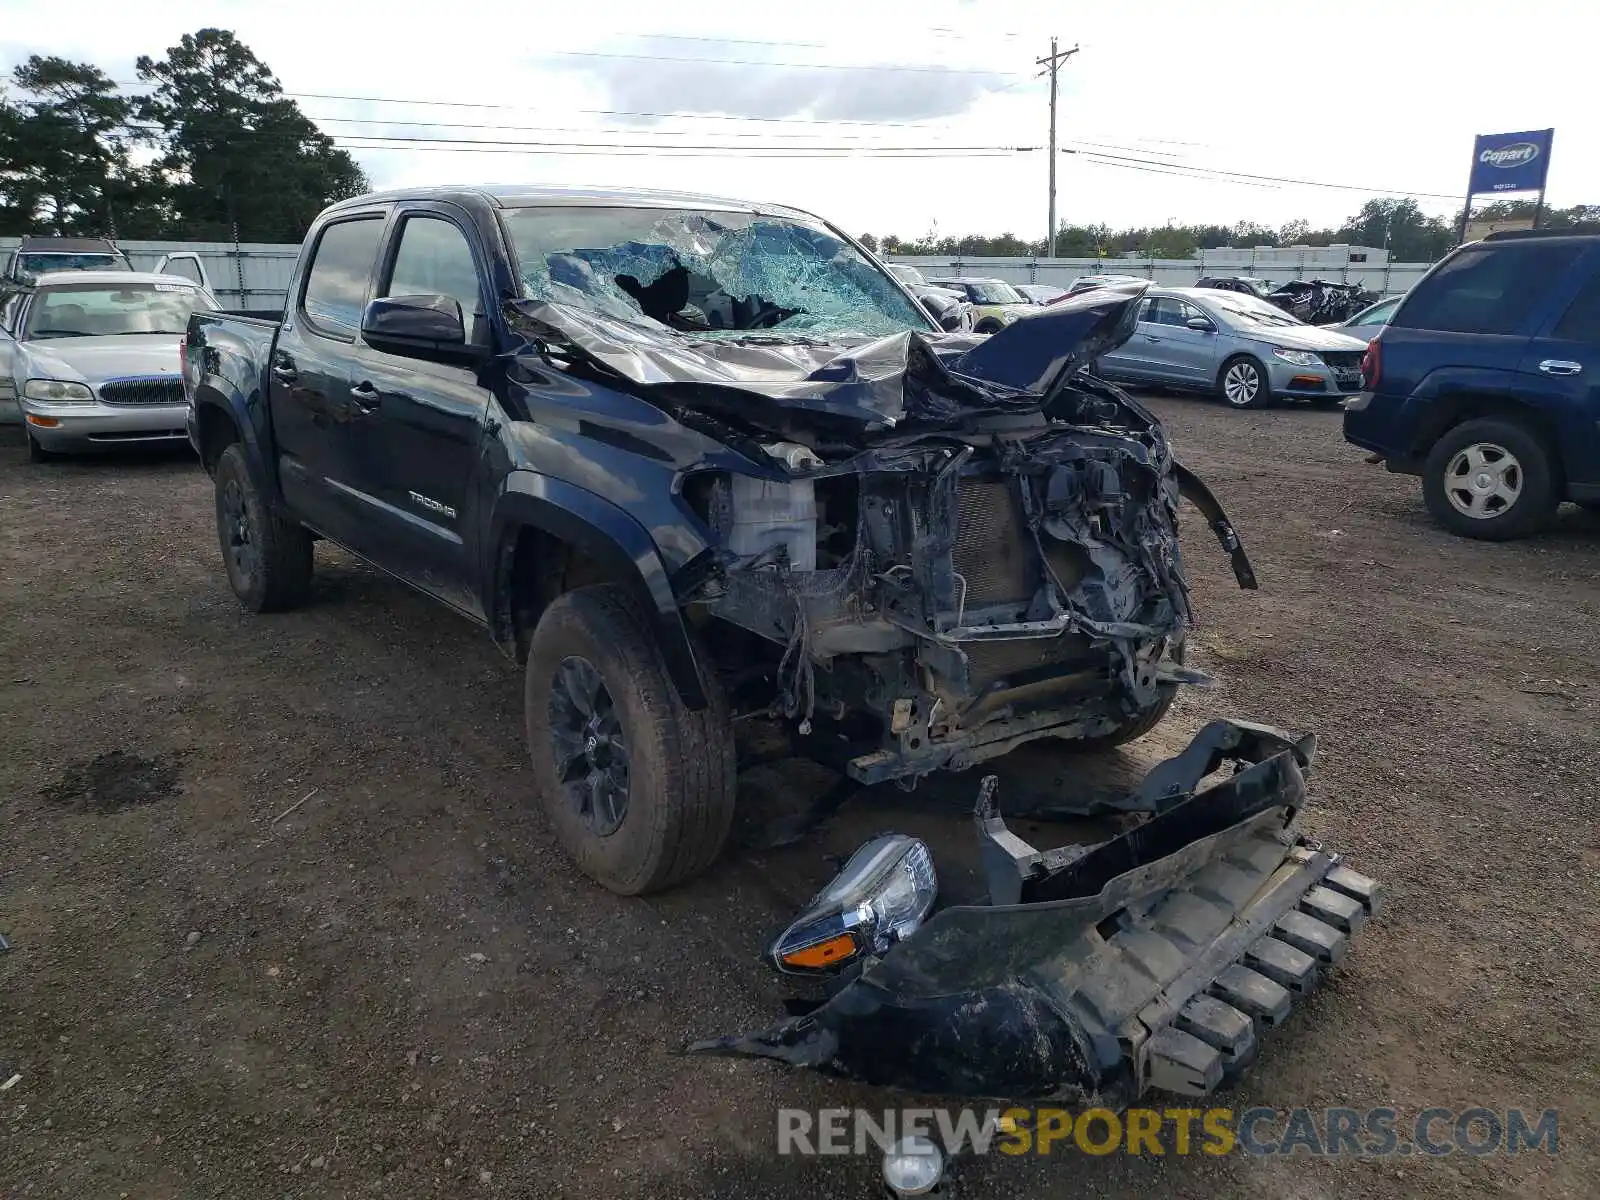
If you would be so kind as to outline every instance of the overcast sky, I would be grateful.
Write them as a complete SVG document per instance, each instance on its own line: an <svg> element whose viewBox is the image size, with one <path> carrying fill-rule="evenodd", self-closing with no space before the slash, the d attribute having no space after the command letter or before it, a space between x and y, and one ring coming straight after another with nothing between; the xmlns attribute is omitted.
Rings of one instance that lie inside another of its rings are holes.
<svg viewBox="0 0 1600 1200"><path fill-rule="evenodd" d="M1600 200L1600 130L1582 93L1595 65L1568 3L1393 0L1279 3L1221 0L1081 6L1008 0L808 0L804 4L516 3L165 1L161 5L95 0L0 0L0 53L7 69L33 52L95 62L118 80L134 80L133 62L208 24L232 29L276 74L305 111L348 147L378 186L450 182L537 182L682 188L797 205L832 218L855 233L1045 233L1048 94L1034 64L1053 36L1082 49L1060 72L1059 138L1058 207L1061 220L1120 225L1177 222L1337 223L1372 195L1416 192L1425 211L1447 214L1460 205L1474 134L1556 127L1549 183L1553 205ZM627 144L627 151L490 153L421 145L379 150L344 138L381 136ZM1195 177L1193 167L1346 185L1358 190ZM714 147L687 158L659 152L665 146ZM379 98L407 103L311 98L308 93ZM863 151L851 157L816 157L844 146ZM956 148L980 148L985 157L950 157Z"/></svg>

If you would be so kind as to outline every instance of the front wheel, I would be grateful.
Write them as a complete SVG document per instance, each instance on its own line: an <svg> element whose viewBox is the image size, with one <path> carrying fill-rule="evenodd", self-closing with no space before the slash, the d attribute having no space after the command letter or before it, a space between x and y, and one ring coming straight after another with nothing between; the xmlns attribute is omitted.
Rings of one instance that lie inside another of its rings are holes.
<svg viewBox="0 0 1600 1200"><path fill-rule="evenodd" d="M525 721L535 780L545 811L560 842L584 872L615 893L634 895L661 890L704 873L720 851L731 827L736 785L734 740L725 700L714 678L703 678L710 703L698 713L687 708L676 690L649 625L626 588L608 584L571 591L550 603L532 635L525 674Z"/></svg>
<svg viewBox="0 0 1600 1200"><path fill-rule="evenodd" d="M1177 697L1177 685L1165 685L1153 706L1130 718L1111 732L1072 743L1073 748L1088 751L1117 747L1140 738L1153 731L1167 715Z"/></svg>
<svg viewBox="0 0 1600 1200"><path fill-rule="evenodd" d="M1258 361L1247 356L1238 356L1225 363L1218 376L1217 391L1223 401L1229 406L1236 409L1253 409L1266 407L1271 401L1270 387L1265 370Z"/></svg>
<svg viewBox="0 0 1600 1200"><path fill-rule="evenodd" d="M1500 542L1528 535L1544 524L1557 509L1559 498L1551 455L1542 440L1517 422L1498 419L1475 419L1451 428L1431 449L1423 469L1424 500L1433 517L1457 535Z"/></svg>
<svg viewBox="0 0 1600 1200"><path fill-rule="evenodd" d="M239 444L228 445L218 460L214 477L216 518L219 541L230 586L247 609L257 613L283 611L299 606L309 593L313 569L313 538L304 527L270 512L252 480Z"/></svg>

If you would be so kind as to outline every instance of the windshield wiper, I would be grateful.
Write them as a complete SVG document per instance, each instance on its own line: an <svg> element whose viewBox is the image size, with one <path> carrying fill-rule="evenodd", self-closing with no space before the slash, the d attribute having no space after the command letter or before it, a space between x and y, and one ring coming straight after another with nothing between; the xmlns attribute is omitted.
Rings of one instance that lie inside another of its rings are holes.
<svg viewBox="0 0 1600 1200"><path fill-rule="evenodd" d="M92 336L85 331L53 329L46 329L42 330L34 330L31 336L35 338L48 337Z"/></svg>

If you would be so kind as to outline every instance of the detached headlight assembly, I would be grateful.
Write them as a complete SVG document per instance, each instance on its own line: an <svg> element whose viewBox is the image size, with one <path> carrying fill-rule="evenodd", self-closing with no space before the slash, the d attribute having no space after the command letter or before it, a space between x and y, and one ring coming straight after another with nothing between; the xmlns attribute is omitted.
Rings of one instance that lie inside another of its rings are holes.
<svg viewBox="0 0 1600 1200"><path fill-rule="evenodd" d="M1317 367L1323 365L1319 355L1309 351L1273 347L1274 356L1293 365L1304 367Z"/></svg>
<svg viewBox="0 0 1600 1200"><path fill-rule="evenodd" d="M24 398L52 404L93 402L94 396L89 387L80 383L46 379L28 379L24 386Z"/></svg>
<svg viewBox="0 0 1600 1200"><path fill-rule="evenodd" d="M902 834L884 834L860 847L830 884L819 893L804 912L771 946L768 958L780 972L805 975L830 974L863 955L881 955L916 930L929 913L937 894L937 880L930 851L921 840Z"/></svg>

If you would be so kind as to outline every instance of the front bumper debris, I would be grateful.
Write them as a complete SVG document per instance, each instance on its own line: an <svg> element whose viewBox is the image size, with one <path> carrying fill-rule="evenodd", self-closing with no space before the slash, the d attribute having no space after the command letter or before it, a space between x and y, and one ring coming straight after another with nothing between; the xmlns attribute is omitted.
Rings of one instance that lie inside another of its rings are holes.
<svg viewBox="0 0 1600 1200"><path fill-rule="evenodd" d="M1315 741L1260 726L1218 721L1204 729L1185 752L1159 765L1119 807L1153 814L1136 828L1097 845L1039 852L1007 829L995 803L993 778L985 781L976 816L992 903L945 908L838 989L816 1010L764 1032L695 1043L689 1052L771 1058L846 1079L929 1094L1131 1105L1150 1089L1191 1097L1208 1094L1252 1061L1262 1035L1283 1022L1296 1002L1315 988L1382 900L1379 886L1293 830ZM1229 761L1236 771L1207 787L1201 782Z"/></svg>

